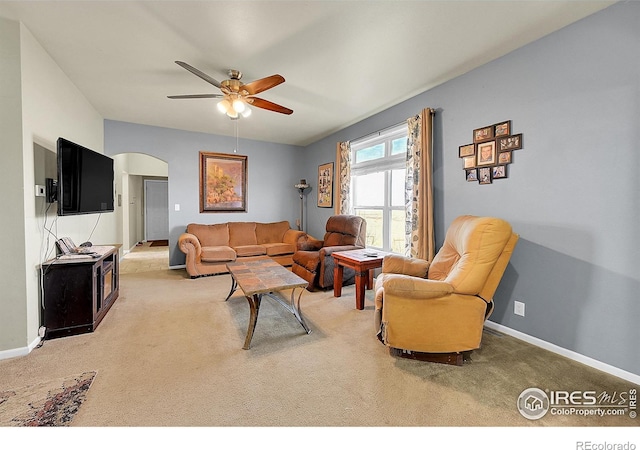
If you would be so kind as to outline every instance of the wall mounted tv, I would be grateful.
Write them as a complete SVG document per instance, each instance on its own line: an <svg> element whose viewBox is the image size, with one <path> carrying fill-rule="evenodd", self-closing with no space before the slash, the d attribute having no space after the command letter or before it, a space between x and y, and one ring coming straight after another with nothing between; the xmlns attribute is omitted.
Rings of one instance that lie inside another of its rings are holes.
<svg viewBox="0 0 640 450"><path fill-rule="evenodd" d="M57 189L58 215L62 216L108 212L114 211L114 192L113 188L114 180L113 159L60 137L57 142Z"/></svg>

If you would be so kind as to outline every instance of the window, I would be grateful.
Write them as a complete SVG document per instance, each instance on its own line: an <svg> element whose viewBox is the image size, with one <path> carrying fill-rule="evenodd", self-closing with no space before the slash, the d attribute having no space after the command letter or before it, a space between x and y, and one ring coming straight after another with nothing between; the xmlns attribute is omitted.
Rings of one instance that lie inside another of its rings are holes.
<svg viewBox="0 0 640 450"><path fill-rule="evenodd" d="M380 250L403 254L405 250L405 174L407 138L407 125L403 123L394 127L356 141L351 142L352 161L351 170L351 206L354 214L361 216L367 221L366 245Z"/></svg>

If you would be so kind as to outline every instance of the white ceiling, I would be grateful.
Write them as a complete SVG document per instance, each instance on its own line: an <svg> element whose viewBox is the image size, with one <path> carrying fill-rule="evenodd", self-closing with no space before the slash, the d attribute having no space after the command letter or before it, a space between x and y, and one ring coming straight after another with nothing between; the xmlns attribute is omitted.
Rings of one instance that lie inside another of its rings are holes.
<svg viewBox="0 0 640 450"><path fill-rule="evenodd" d="M290 116L254 108L252 117L238 121L240 137L287 144L306 145L464 73L595 12L614 2L588 1L206 1L0 1L0 17L21 20L93 106L106 119L233 136L235 132L234 123L216 110L216 99L170 100L166 95L212 93L220 91L173 62L181 59L221 82L230 68L242 70L245 82L280 73L286 82L258 96L295 110Z"/></svg>

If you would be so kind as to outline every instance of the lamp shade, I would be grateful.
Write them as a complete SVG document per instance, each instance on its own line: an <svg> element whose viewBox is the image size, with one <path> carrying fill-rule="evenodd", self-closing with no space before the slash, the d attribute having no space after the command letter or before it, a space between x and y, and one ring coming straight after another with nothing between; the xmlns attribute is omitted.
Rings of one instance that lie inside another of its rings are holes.
<svg viewBox="0 0 640 450"><path fill-rule="evenodd" d="M218 110L222 113L227 113L231 106L231 104L226 98L218 102L217 106Z"/></svg>
<svg viewBox="0 0 640 450"><path fill-rule="evenodd" d="M245 104L242 100L238 99L235 99L232 104L234 110L238 113L242 113L245 109Z"/></svg>

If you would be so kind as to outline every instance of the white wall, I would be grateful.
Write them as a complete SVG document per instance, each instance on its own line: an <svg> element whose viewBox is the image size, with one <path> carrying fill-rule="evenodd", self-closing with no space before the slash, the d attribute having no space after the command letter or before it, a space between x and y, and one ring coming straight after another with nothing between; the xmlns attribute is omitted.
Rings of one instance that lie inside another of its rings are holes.
<svg viewBox="0 0 640 450"><path fill-rule="evenodd" d="M10 205L10 209L21 221L22 230L14 226L2 228L2 240L12 246L21 246L17 251L7 252L13 256L5 260L12 266L0 272L9 273L15 281L3 286L3 296L10 298L13 306L6 312L11 323L24 325L24 333L0 332L0 358L27 352L27 347L37 340L40 319L39 264L53 253L54 240L44 231L45 215L35 196L36 171L51 173L51 168L34 167L36 163L41 164L43 160L34 158L37 149L45 148L55 153L57 137L63 137L99 152L103 152L104 131L102 118L45 51L26 27L13 21L0 20L0 33L3 43L0 48L6 47L5 38L14 41L19 38L20 84L11 84L10 98L22 98L22 114L18 121L14 117L15 129L21 129L22 145L20 149L13 146L9 149L3 149L3 160L11 165L4 171L10 174L8 183L2 183L19 189L17 197L21 205ZM56 218L54 204L46 218L47 227L58 236L68 236L77 242L88 240L90 233L98 221L92 240L101 243L114 243L116 237L115 214L89 215ZM22 161L13 161L18 153ZM22 243L21 231L26 237Z"/></svg>

